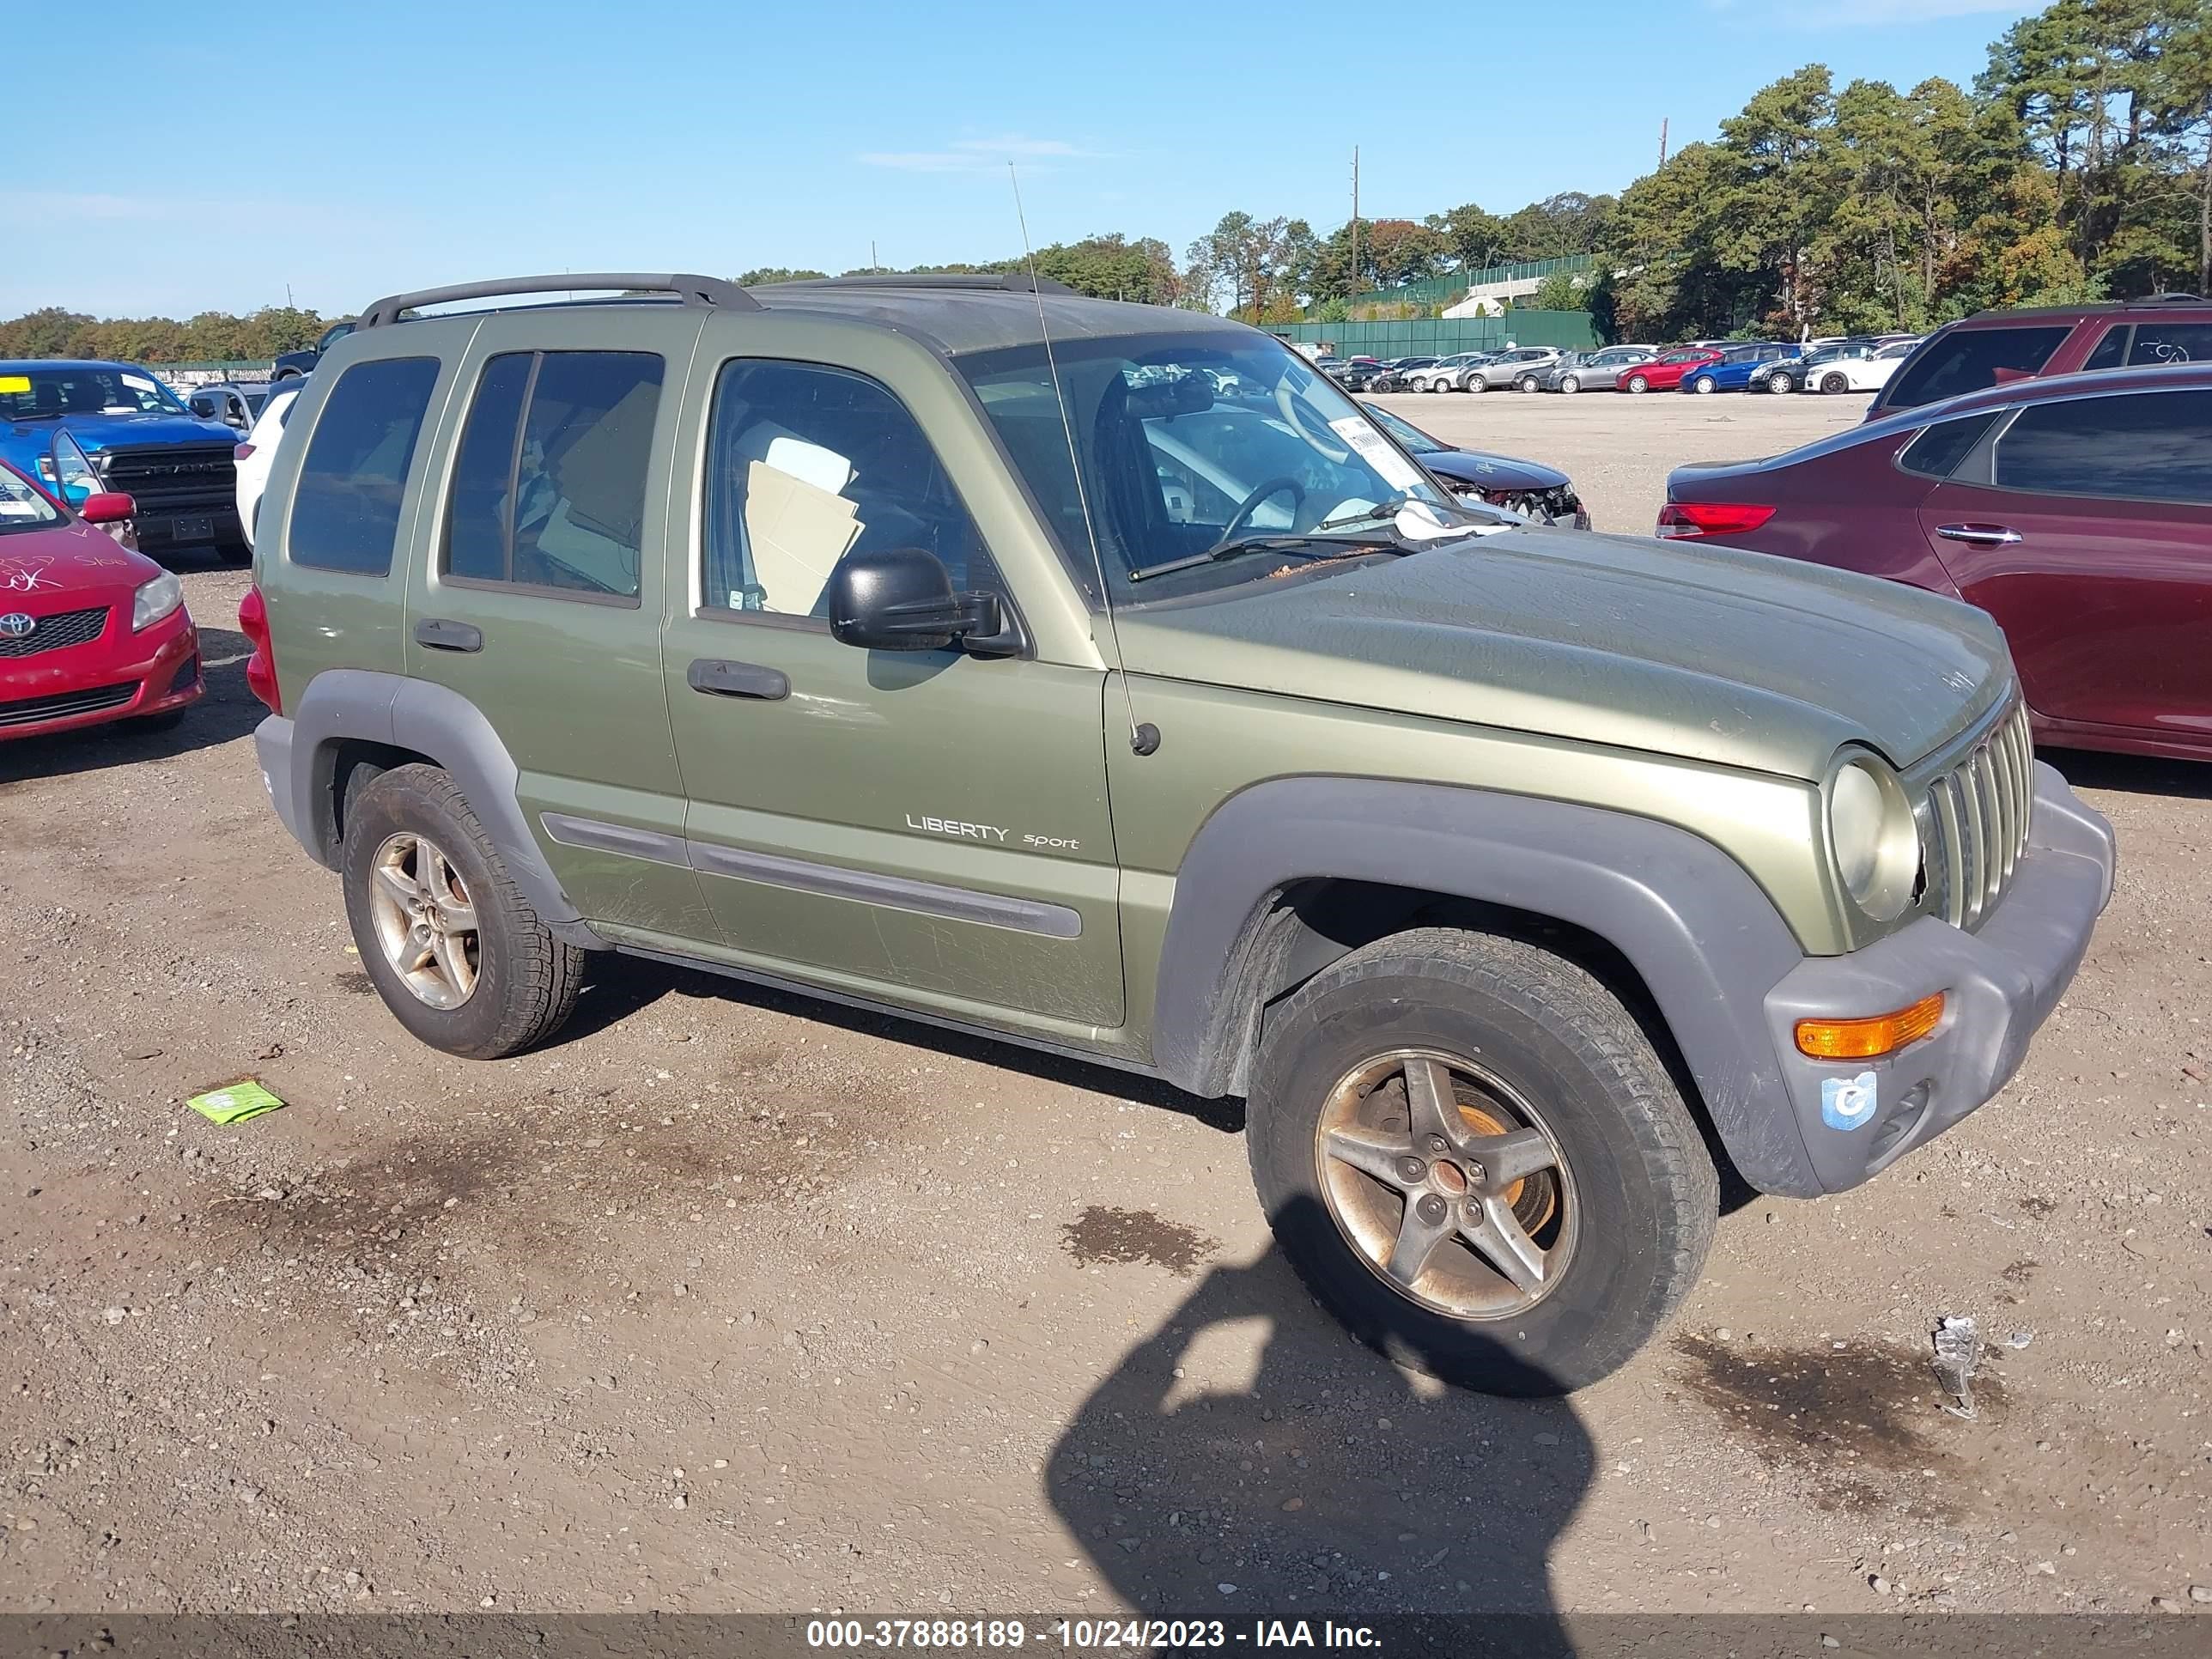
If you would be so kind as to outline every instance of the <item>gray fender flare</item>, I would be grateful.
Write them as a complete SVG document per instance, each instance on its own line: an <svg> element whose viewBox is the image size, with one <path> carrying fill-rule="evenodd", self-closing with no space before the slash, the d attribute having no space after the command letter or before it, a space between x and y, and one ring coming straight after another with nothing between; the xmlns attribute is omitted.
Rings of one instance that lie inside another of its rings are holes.
<svg viewBox="0 0 2212 1659"><path fill-rule="evenodd" d="M1326 878L1359 880L1515 908L1584 929L1614 946L1638 971L1671 1032L1715 1127L1745 1179L1763 1191L1812 1196L1823 1190L1802 1140L1765 1017L1764 996L1804 955L1770 901L1741 866L1711 842L1680 829L1626 814L1468 787L1316 776L1255 784L1218 807L1194 839L1179 869L1157 987L1152 1054L1157 1068L1176 1085L1208 1097L1241 1086L1267 988L1253 972L1278 898L1296 883ZM1322 955L1300 959L1301 977L1345 951L1324 942Z"/></svg>
<svg viewBox="0 0 2212 1659"><path fill-rule="evenodd" d="M605 946L590 931L539 849L518 800L519 770L495 730L471 702L448 688L399 675L337 668L315 676L293 710L290 749L293 800L304 807L301 837L318 860L335 869L337 862L337 806L333 788L335 763L341 743L356 739L409 750L428 757L452 775L497 848L512 877L544 921L568 942L588 948Z"/></svg>

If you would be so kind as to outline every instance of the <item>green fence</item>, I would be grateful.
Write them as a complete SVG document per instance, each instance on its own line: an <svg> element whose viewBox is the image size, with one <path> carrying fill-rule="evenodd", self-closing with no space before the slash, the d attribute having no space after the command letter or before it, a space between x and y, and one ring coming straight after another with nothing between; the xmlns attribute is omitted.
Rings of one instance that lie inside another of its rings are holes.
<svg viewBox="0 0 2212 1659"><path fill-rule="evenodd" d="M1553 346L1568 349L1592 349L1600 344L1589 313L1579 311L1515 310L1501 317L1271 325L1267 331L1291 342L1333 343L1340 356L1367 356L1380 358L1495 349L1507 346Z"/></svg>
<svg viewBox="0 0 2212 1659"><path fill-rule="evenodd" d="M1401 303L1446 305L1456 301L1473 287L1540 279L1559 271L1579 272L1594 267L1595 256L1582 254L1459 272L1412 283L1401 287L1359 294L1352 302L1354 307Z"/></svg>

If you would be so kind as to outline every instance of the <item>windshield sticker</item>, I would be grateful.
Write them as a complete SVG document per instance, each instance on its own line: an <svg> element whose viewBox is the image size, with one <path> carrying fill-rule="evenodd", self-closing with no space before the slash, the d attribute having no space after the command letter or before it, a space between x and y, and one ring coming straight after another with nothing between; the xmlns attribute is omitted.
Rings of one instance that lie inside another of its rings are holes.
<svg viewBox="0 0 2212 1659"><path fill-rule="evenodd" d="M32 388L30 378L27 375L0 375L0 393L28 394Z"/></svg>
<svg viewBox="0 0 2212 1659"><path fill-rule="evenodd" d="M126 374L119 376L123 386L132 390L157 394L158 389L154 380L149 378Z"/></svg>
<svg viewBox="0 0 2212 1659"><path fill-rule="evenodd" d="M1330 428L1344 440L1395 489L1407 490L1418 488L1423 482L1419 470L1382 436L1363 416L1351 416L1329 422Z"/></svg>
<svg viewBox="0 0 2212 1659"><path fill-rule="evenodd" d="M42 516L40 509L30 501L0 495L0 517L11 518L38 518Z"/></svg>

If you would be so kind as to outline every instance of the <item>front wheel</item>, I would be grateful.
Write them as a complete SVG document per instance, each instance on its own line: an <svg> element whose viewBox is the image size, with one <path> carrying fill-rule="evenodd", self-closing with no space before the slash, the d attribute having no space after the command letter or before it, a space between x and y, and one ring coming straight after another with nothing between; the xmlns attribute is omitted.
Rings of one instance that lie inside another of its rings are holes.
<svg viewBox="0 0 2212 1659"><path fill-rule="evenodd" d="M1581 384L1579 379L1574 376L1568 376L1562 379L1559 384L1559 389L1562 393L1571 395L1578 393L1581 389Z"/></svg>
<svg viewBox="0 0 2212 1659"><path fill-rule="evenodd" d="M1490 389L1486 377L1480 375L1474 375L1462 382L1462 389L1472 394L1484 394Z"/></svg>
<svg viewBox="0 0 2212 1659"><path fill-rule="evenodd" d="M1692 381L1692 390L1698 395L1711 395L1717 391L1717 382L1711 375L1698 375Z"/></svg>
<svg viewBox="0 0 2212 1659"><path fill-rule="evenodd" d="M1516 383L1517 390L1523 394L1533 394L1540 391L1540 383L1537 376L1531 374L1522 376Z"/></svg>
<svg viewBox="0 0 2212 1659"><path fill-rule="evenodd" d="M1285 1256L1348 1328L1394 1360L1469 1389L1520 1396L1568 1393L1612 1373L1642 1346L1696 1282L1717 1217L1717 1176L1685 1103L1635 1018L1595 977L1545 949L1518 940L1440 927L1401 933L1351 953L1308 982L1268 1021L1248 1108L1247 1146L1257 1187Z"/></svg>
<svg viewBox="0 0 2212 1659"><path fill-rule="evenodd" d="M445 770L411 763L378 775L349 799L342 853L343 888L353 937L367 975L395 1018L417 1038L434 1048L474 1060L502 1058L542 1042L567 1019L580 993L584 953L551 934L516 884L465 796Z"/></svg>
<svg viewBox="0 0 2212 1659"><path fill-rule="evenodd" d="M1849 378L1842 373L1830 373L1823 377L1820 383L1820 390L1826 393L1838 393L1848 390L1850 386Z"/></svg>
<svg viewBox="0 0 2212 1659"><path fill-rule="evenodd" d="M1641 374L1632 375L1627 383L1627 389L1630 392L1640 394L1650 391L1650 382L1647 377Z"/></svg>

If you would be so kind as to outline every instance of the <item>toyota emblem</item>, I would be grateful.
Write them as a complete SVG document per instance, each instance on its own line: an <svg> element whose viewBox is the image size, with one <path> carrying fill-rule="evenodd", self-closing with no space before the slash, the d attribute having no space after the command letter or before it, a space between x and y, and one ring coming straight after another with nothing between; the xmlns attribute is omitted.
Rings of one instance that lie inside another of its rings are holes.
<svg viewBox="0 0 2212 1659"><path fill-rule="evenodd" d="M0 638L18 639L27 637L33 632L37 625L37 619L26 613L12 613L0 617Z"/></svg>

